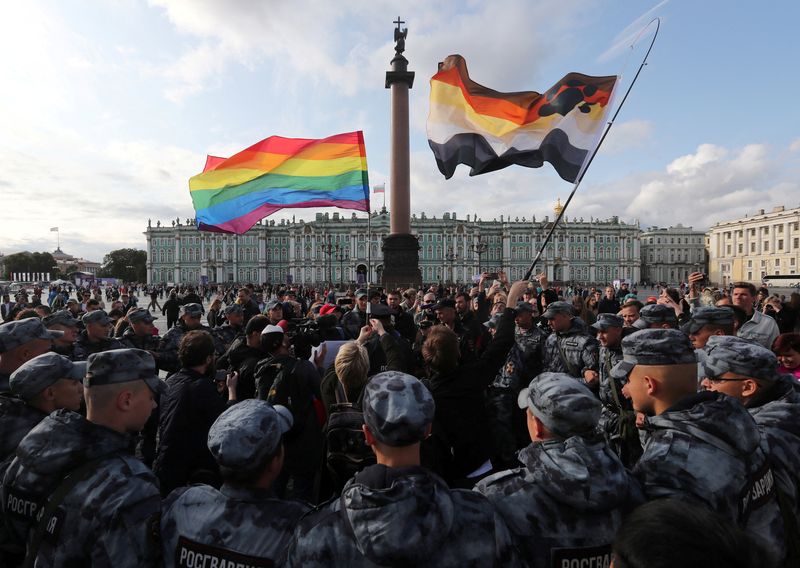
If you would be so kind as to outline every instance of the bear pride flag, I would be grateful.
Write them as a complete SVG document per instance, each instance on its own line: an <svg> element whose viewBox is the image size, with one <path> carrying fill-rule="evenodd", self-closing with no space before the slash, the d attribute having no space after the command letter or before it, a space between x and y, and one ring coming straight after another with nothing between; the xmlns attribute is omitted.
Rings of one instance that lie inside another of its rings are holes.
<svg viewBox="0 0 800 568"><path fill-rule="evenodd" d="M573 182L577 180L589 154L594 148L605 124L617 76L595 77L571 72L543 94L533 91L502 93L483 86L470 79L464 58L459 55L450 55L439 66L439 71L431 79L430 108L427 126L428 139L439 169L446 178L452 177L458 164L465 164L471 167L470 175L477 175L516 165L538 168L547 160L564 180Z"/></svg>
<svg viewBox="0 0 800 568"><path fill-rule="evenodd" d="M365 147L362 131L333 135L323 139L302 139L271 136L228 158L208 156L204 170L189 180L190 192L196 215L198 229L202 230L243 234L261 219L283 208L334 207L369 212L369 188Z"/></svg>

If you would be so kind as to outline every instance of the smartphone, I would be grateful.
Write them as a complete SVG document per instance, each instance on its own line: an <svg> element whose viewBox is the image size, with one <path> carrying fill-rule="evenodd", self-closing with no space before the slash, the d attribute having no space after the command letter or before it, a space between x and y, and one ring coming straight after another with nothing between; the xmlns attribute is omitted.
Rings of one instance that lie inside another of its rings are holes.
<svg viewBox="0 0 800 568"><path fill-rule="evenodd" d="M226 382L227 380L228 371L224 370L217 370L216 373L215 377L215 381L220 382Z"/></svg>

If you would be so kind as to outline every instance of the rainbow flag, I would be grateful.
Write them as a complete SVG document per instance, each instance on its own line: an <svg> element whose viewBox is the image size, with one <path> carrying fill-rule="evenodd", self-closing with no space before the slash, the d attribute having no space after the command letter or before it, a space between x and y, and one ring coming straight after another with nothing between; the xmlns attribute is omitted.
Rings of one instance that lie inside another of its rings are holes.
<svg viewBox="0 0 800 568"><path fill-rule="evenodd" d="M297 139L272 136L261 141L229 158L208 156L204 171L188 180L198 227L202 230L243 234L261 219L283 208L335 207L369 212L369 188L365 147L362 131L334 135L323 139Z"/></svg>
<svg viewBox="0 0 800 568"><path fill-rule="evenodd" d="M544 94L533 91L500 93L470 80L465 60L459 55L451 55L439 64L439 71L431 79L430 109L427 126L429 143L440 171L448 179L453 175L458 164L465 164L471 167L470 175L477 175L504 168L513 164L537 168L549 161L564 181L576 182L589 154L595 146L605 125L617 76L593 77L576 73L568 74Z"/></svg>

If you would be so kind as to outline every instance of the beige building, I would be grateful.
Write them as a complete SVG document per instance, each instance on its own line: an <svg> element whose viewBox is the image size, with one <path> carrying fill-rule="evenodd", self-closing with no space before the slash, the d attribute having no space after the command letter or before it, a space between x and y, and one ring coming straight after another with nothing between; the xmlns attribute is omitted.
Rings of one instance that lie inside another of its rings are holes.
<svg viewBox="0 0 800 568"><path fill-rule="evenodd" d="M800 262L800 207L787 209L783 206L776 206L769 212L760 209L755 215L733 220L716 223L709 231L709 276L711 282L725 287L733 282L746 281L759 286L765 276L780 274L785 275L797 275Z"/></svg>
<svg viewBox="0 0 800 568"><path fill-rule="evenodd" d="M695 272L706 271L706 257L705 234L690 227L684 227L681 223L667 228L651 227L641 233L641 252L642 280L649 283L665 283L672 285L687 281L690 273Z"/></svg>

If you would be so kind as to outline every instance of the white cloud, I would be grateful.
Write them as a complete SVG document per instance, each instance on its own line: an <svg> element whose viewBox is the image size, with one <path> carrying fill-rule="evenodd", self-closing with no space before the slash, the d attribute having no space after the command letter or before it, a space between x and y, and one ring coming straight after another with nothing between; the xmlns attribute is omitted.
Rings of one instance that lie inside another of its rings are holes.
<svg viewBox="0 0 800 568"><path fill-rule="evenodd" d="M605 140L599 152L602 155L618 154L633 148L641 148L651 141L655 128L652 122L645 120L631 120L631 121L615 123Z"/></svg>
<svg viewBox="0 0 800 568"><path fill-rule="evenodd" d="M795 140L790 144L789 149L792 152L800 152L800 138L799 138Z"/></svg>

